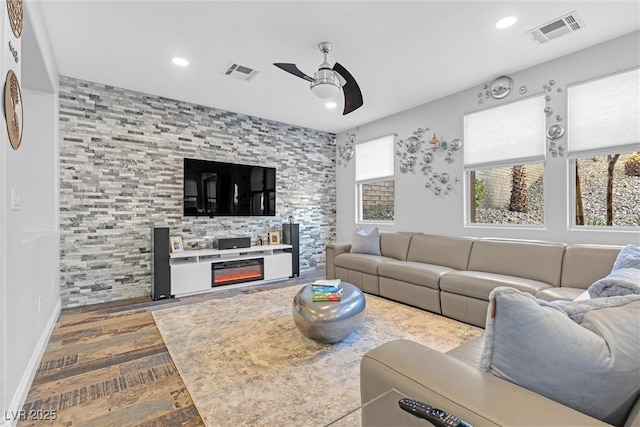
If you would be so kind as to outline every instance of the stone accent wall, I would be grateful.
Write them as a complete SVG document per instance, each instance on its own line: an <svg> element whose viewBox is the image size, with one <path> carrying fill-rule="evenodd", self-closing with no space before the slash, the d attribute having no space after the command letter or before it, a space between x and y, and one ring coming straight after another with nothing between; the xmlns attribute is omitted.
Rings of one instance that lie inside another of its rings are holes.
<svg viewBox="0 0 640 427"><path fill-rule="evenodd" d="M172 234L182 236L185 248L203 241L209 249L218 237L250 235L254 244L270 230L279 229L291 214L300 225L300 267L302 271L322 267L324 263L324 244L335 239L336 203L335 168L335 138L332 134L91 82L60 76L60 161L61 296L63 308L150 295L151 279L151 226L169 226ZM276 167L277 171L277 205L275 217L225 217L207 218L183 217L183 157Z"/></svg>

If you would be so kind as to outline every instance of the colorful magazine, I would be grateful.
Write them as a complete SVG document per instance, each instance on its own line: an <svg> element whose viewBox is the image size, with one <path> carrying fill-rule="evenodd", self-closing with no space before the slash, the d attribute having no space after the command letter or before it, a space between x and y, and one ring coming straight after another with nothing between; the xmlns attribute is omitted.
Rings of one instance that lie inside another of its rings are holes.
<svg viewBox="0 0 640 427"><path fill-rule="evenodd" d="M312 284L313 287L319 286L324 287L340 287L341 285L341 279L321 279L314 281Z"/></svg>

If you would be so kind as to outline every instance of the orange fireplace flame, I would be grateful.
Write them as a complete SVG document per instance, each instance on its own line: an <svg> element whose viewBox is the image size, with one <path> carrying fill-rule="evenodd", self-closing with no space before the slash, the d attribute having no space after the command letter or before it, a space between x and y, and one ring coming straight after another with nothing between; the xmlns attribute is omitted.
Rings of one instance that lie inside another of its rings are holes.
<svg viewBox="0 0 640 427"><path fill-rule="evenodd" d="M261 279L262 274L259 270L258 272L250 272L234 273L226 275L222 277L215 277L214 282L216 284L222 284L235 281L247 281L253 279Z"/></svg>

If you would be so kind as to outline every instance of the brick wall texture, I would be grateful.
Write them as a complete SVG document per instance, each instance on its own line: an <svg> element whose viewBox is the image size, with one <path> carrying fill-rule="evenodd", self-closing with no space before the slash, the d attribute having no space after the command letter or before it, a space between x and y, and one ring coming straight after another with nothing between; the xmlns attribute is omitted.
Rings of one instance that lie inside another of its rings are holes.
<svg viewBox="0 0 640 427"><path fill-rule="evenodd" d="M367 220L388 219L394 219L389 217L389 213L393 214L394 209L395 191L395 180L380 181L363 184L362 191L363 219Z"/></svg>
<svg viewBox="0 0 640 427"><path fill-rule="evenodd" d="M59 160L60 178L61 294L63 308L150 295L151 283L151 227L169 227L171 235L181 236L187 250L193 243L204 242L209 249L219 237L250 235L255 245L259 236L266 240L268 230L279 230L290 214L300 226L300 271L321 268L324 264L324 244L335 239L336 203L335 174L335 138L332 134L68 77L60 76L60 139ZM273 167L277 169L277 204L275 217L223 217L209 218L183 217L183 161L184 157Z"/></svg>
<svg viewBox="0 0 640 427"><path fill-rule="evenodd" d="M512 167L506 167L502 168L496 168L476 171L476 179L484 181L485 185L485 198L481 203L481 208L504 208L509 205L511 195L512 181ZM544 167L542 163L526 164L526 182L528 188L539 180L544 172Z"/></svg>

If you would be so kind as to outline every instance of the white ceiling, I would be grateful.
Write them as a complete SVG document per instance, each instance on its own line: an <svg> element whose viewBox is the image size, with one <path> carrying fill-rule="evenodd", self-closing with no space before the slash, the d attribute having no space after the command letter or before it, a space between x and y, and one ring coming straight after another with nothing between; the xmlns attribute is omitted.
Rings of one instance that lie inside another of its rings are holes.
<svg viewBox="0 0 640 427"><path fill-rule="evenodd" d="M41 4L60 74L306 127L337 133L509 74L640 29L640 1L517 1L499 2L477 1L315 1L131 1L69 1L47 0ZM341 106L333 110L325 109L324 102L311 94L308 83L273 66L272 62L291 62L311 76L323 60L316 44L326 40L335 44L328 61L341 63L355 77L363 92L364 106L344 117ZM535 44L524 32L575 10L585 27L544 45ZM230 61L256 69L260 72L250 83L222 75ZM518 16L517 24L507 30L497 30L494 22L508 15ZM175 55L190 60L189 68L181 68L171 64Z"/></svg>

